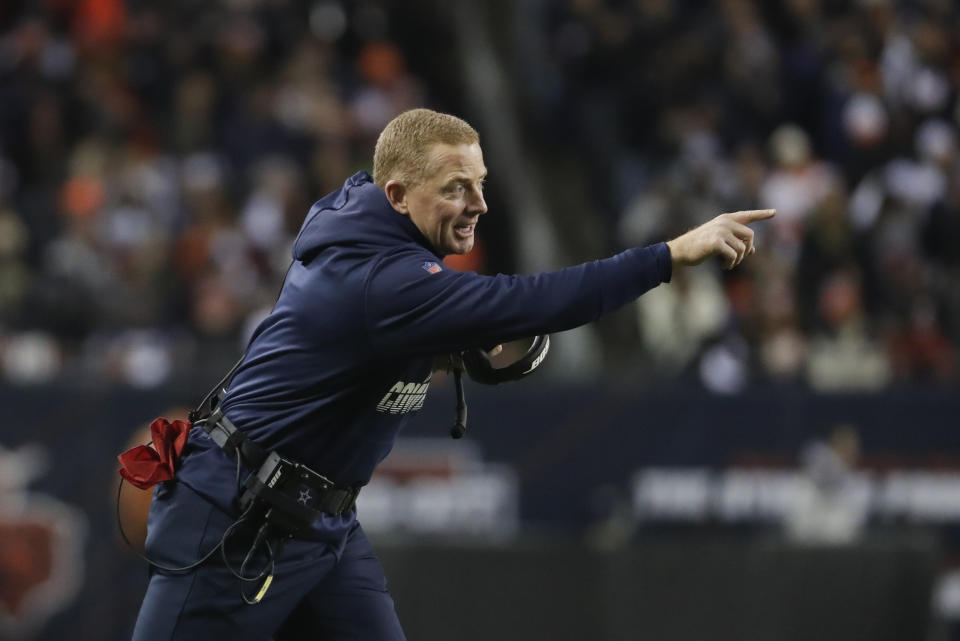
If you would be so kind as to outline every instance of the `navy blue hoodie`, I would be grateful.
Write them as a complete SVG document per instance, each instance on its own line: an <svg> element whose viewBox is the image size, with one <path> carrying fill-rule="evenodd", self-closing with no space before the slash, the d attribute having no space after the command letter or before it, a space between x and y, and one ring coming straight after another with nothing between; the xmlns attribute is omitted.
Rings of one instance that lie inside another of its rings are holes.
<svg viewBox="0 0 960 641"><path fill-rule="evenodd" d="M632 249L606 259L533 276L500 275L488 276L449 270L408 216L396 212L366 171L348 178L343 187L313 204L293 246L293 260L272 313L258 326L243 362L221 402L227 416L260 445L306 465L342 486L367 484L376 465L390 452L399 431L424 401L434 355L574 328L606 315L671 277L671 260L665 244ZM194 429L177 478L225 509L232 509L236 485L234 464L200 429ZM352 513L317 523L318 538L339 539L356 517Z"/></svg>

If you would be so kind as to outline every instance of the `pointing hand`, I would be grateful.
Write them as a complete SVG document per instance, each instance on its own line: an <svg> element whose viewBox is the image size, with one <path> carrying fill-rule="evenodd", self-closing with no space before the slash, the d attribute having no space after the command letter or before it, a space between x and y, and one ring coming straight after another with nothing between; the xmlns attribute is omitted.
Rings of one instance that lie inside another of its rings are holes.
<svg viewBox="0 0 960 641"><path fill-rule="evenodd" d="M775 217L776 209L742 211L722 214L698 227L672 240L667 242L674 265L697 265L712 256L717 255L723 259L725 269L731 269L736 266L746 257L754 253L754 232L748 225L754 222Z"/></svg>

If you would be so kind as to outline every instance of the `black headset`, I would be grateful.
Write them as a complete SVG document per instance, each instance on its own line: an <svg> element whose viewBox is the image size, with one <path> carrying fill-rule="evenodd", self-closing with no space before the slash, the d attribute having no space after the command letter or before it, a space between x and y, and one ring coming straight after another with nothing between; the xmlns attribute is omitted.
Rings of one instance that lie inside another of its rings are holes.
<svg viewBox="0 0 960 641"><path fill-rule="evenodd" d="M548 353L550 344L549 334L534 337L533 341L525 354L519 359L510 365L500 368L494 367L486 351L478 348L464 351L461 355L467 373L471 379L479 383L490 385L519 380L530 374L540 366Z"/></svg>
<svg viewBox="0 0 960 641"><path fill-rule="evenodd" d="M524 355L513 363L504 367L494 367L487 353L489 349L474 348L462 351L459 355L463 365L462 369L455 366L453 370L457 399L455 424L449 432L454 439L461 438L466 433L467 409L461 371L465 370L472 380L482 384L492 385L519 380L533 373L544 361L550 346L550 335L537 335Z"/></svg>

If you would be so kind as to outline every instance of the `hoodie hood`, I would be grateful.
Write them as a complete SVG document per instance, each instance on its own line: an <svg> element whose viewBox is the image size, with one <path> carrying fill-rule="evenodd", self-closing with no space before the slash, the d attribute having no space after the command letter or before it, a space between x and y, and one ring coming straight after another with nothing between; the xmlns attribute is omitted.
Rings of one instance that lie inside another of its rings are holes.
<svg viewBox="0 0 960 641"><path fill-rule="evenodd" d="M312 206L293 245L293 258L304 263L329 246L395 246L403 243L416 242L436 254L433 248L409 217L399 213L391 206L383 190L374 184L369 172L361 171L347 179L343 187L327 195Z"/></svg>

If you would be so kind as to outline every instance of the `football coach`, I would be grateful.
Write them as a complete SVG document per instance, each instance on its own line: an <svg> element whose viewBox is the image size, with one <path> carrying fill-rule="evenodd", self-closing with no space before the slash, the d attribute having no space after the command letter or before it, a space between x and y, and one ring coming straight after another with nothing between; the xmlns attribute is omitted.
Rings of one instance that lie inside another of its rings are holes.
<svg viewBox="0 0 960 641"><path fill-rule="evenodd" d="M381 566L359 523L354 501L427 393L434 356L575 328L610 313L671 278L673 271L717 256L729 270L754 253L753 223L775 216L774 209L725 213L672 240L538 275L483 275L444 268L443 256L470 252L487 207L483 190L487 171L476 130L458 117L417 108L395 117L378 136L371 175L361 171L311 207L292 247L293 260L273 310L256 329L241 363L214 396L213 406L178 434L154 432L156 449L170 453L175 476L156 485L148 522L146 554L155 563L134 631L134 641L209 640L251 641L320 640L398 641L404 638Z"/></svg>

